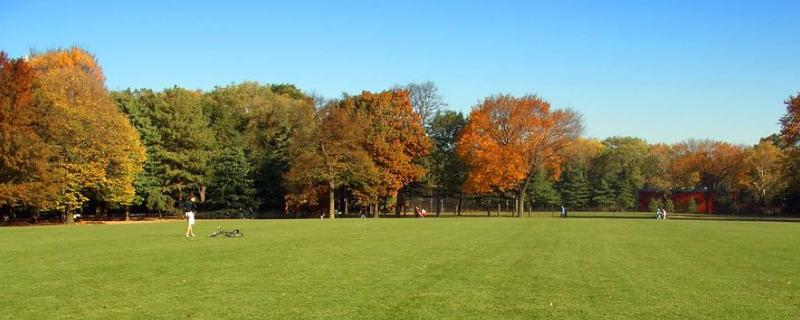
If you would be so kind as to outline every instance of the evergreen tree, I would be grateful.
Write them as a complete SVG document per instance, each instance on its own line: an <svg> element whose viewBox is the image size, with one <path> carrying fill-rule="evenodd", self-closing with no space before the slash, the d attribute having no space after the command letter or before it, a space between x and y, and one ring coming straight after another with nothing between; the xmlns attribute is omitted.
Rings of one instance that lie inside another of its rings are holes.
<svg viewBox="0 0 800 320"><path fill-rule="evenodd" d="M585 208L588 206L591 195L588 181L586 177L586 173L582 166L573 163L569 163L563 175L558 189L563 203L570 208Z"/></svg>
<svg viewBox="0 0 800 320"><path fill-rule="evenodd" d="M614 186L614 190L616 190L616 201L615 206L618 211L625 211L635 207L636 197L633 187L628 181L624 180L618 179Z"/></svg>
<svg viewBox="0 0 800 320"><path fill-rule="evenodd" d="M294 86L286 84L270 85L263 85L253 82L246 82L222 87L218 87L208 94L209 99L205 108L209 116L210 124L218 138L228 146L241 146L250 166L250 175L255 187L261 209L274 211L283 210L286 196L286 188L283 177L289 169L292 156L288 151L289 137L296 128L308 127L313 118L314 109L310 98L306 96Z"/></svg>
<svg viewBox="0 0 800 320"><path fill-rule="evenodd" d="M535 207L548 207L557 205L561 203L561 197L555 188L553 182L544 169L541 167L533 177L529 191L528 197Z"/></svg>
<svg viewBox="0 0 800 320"><path fill-rule="evenodd" d="M663 202L659 199L653 198L649 203L648 208L650 212L656 212L659 208L663 208L664 206Z"/></svg>
<svg viewBox="0 0 800 320"><path fill-rule="evenodd" d="M139 134L147 154L143 172L138 175L134 181L134 186L136 193L132 204L148 210L167 211L172 205L172 201L163 193L165 183L162 175L159 175L160 161L163 157L161 145L161 134L159 128L155 127L152 117L156 106L162 104L164 99L150 90L144 89L134 91L128 90L113 92L112 96L117 106L128 118Z"/></svg>
<svg viewBox="0 0 800 320"><path fill-rule="evenodd" d="M223 208L248 211L255 208L257 204L255 197L256 192L253 186L253 182L250 178L250 168L244 153L241 149L231 148L225 148L214 160L213 171L209 193L209 201L211 205L219 208Z"/></svg>
<svg viewBox="0 0 800 320"><path fill-rule="evenodd" d="M691 213L698 213L698 207L697 203L694 198L695 197L690 197L690 199L688 203L688 212Z"/></svg>
<svg viewBox="0 0 800 320"><path fill-rule="evenodd" d="M609 183L605 175L596 183L592 193L593 194L592 199L593 204L601 210L610 210L615 207L617 203L616 198L616 193L612 187L611 183Z"/></svg>
<svg viewBox="0 0 800 320"><path fill-rule="evenodd" d="M426 130L434 146L432 153L426 157L424 162L427 169L427 179L438 187L436 191L437 204L443 196L459 193L462 186L465 180L468 169L464 161L459 158L456 153L456 148L459 136L461 131L466 124L466 120L462 114L452 111L437 112L430 121ZM437 215L441 213L441 206L436 205ZM411 188L404 188L404 190Z"/></svg>
<svg viewBox="0 0 800 320"><path fill-rule="evenodd" d="M158 128L161 138L154 147L157 167L156 173L163 177L164 189L173 199L175 204L179 204L187 194L194 193L200 196L201 201L205 201L205 193L210 173L209 165L215 140L202 109L203 99L202 93L175 87L158 94L161 98L156 101L156 105L152 106L152 117L153 125Z"/></svg>

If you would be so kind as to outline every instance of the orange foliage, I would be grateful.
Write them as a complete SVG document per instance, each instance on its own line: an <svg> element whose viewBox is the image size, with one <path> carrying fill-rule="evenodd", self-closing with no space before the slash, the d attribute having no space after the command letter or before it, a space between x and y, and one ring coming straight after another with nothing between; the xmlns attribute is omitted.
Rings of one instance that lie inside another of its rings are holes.
<svg viewBox="0 0 800 320"><path fill-rule="evenodd" d="M687 142L679 143L674 146L675 158L671 168L678 186L687 188L696 187L705 187L712 191L722 187L726 187L730 190L734 190L745 184L747 178L744 163L745 156L744 148L724 142L707 140L688 140Z"/></svg>
<svg viewBox="0 0 800 320"><path fill-rule="evenodd" d="M357 96L348 97L341 103L341 107L359 114L359 119L366 123L366 137L365 148L381 172L380 182L377 188L378 195L385 196L395 196L400 188L411 182L425 176L425 169L414 160L428 154L432 145L421 125L419 116L413 111L407 91L401 90L393 90L376 93L365 91Z"/></svg>
<svg viewBox="0 0 800 320"><path fill-rule="evenodd" d="M785 102L787 112L780 120L782 128L781 131L781 136L785 143L791 146L796 146L800 140L800 92L795 96L789 97Z"/></svg>
<svg viewBox="0 0 800 320"><path fill-rule="evenodd" d="M37 131L43 115L36 113L32 91L34 72L23 59L8 60L5 52L0 52L0 204L29 206L39 208L46 208L54 199L59 189L57 179L60 175L58 169L50 166L48 160L53 154L53 148L47 145Z"/></svg>
<svg viewBox="0 0 800 320"><path fill-rule="evenodd" d="M559 175L562 158L559 152L576 139L582 130L580 115L568 110L551 110L550 104L537 96L526 96L519 98L506 95L500 95L487 98L470 113L469 120L460 137L457 153L470 167L465 187L465 191L481 193L495 191L515 190L524 192L537 167L548 167L555 176Z"/></svg>

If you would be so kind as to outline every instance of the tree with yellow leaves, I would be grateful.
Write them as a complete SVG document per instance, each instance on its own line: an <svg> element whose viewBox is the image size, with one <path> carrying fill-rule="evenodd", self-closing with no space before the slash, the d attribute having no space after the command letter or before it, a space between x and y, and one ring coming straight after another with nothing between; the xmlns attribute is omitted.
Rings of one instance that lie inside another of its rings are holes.
<svg viewBox="0 0 800 320"><path fill-rule="evenodd" d="M116 108L104 84L105 78L94 56L82 49L74 47L33 54L29 61L35 72L34 94L37 111L45 116L42 120L43 136L55 149L56 155L51 161L63 170L64 177L56 207L64 211L66 223L72 223L72 211L91 198L111 206L124 206L130 204L134 197L133 179L142 171L145 155L139 136L126 117Z"/></svg>
<svg viewBox="0 0 800 320"><path fill-rule="evenodd" d="M756 196L760 206L765 209L769 210L772 206L772 202L780 191L782 191L788 184L785 175L787 167L787 158L783 151L769 140L765 138L757 145L747 150L745 157L745 164L748 176L747 185L753 192Z"/></svg>

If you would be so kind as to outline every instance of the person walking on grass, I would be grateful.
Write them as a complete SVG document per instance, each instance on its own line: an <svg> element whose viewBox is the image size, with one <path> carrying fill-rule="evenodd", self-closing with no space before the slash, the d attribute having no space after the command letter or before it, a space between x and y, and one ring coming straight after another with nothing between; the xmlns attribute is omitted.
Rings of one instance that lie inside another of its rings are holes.
<svg viewBox="0 0 800 320"><path fill-rule="evenodd" d="M193 226L195 223L196 204L195 203L196 199L194 196L190 196L189 200L184 203L184 208L185 216L187 220L187 226L186 237L195 237L195 234L193 232Z"/></svg>
<svg viewBox="0 0 800 320"><path fill-rule="evenodd" d="M562 205L561 207L561 211L560 216L562 218L566 218L567 216L567 209L566 207Z"/></svg>

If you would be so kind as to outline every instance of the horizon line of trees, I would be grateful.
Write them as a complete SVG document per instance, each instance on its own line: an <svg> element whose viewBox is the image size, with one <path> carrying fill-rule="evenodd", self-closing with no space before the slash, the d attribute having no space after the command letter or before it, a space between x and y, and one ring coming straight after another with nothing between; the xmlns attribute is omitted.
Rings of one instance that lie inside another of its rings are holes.
<svg viewBox="0 0 800 320"><path fill-rule="evenodd" d="M709 195L716 212L800 213L800 93L785 100L787 114L780 119L782 130L751 147L721 141L692 139L672 144L650 144L638 137L612 137L602 140L582 138L584 123L578 111L555 108L535 94L518 97L502 94L487 97L466 115L448 109L434 82L417 83L331 99L304 92L290 84L235 83L205 91L174 87L159 91L147 89L107 90L103 73L95 57L79 47L32 53L29 57L12 59L0 51L0 213L4 217L38 219L42 214L53 213L70 224L76 211L104 216L140 211L172 216L189 195L197 195L204 210L253 215L262 212L293 216L315 215L323 211L332 219L337 211L361 211L377 217L390 211L399 216L419 196L435 198L434 213L442 213L442 198L456 198L459 213L464 199L481 202L488 211L493 197L513 199L515 215L522 216L526 209L564 205L570 208L621 211L639 209L639 193L645 189L658 196L648 200L651 206L664 206L670 211L697 211L697 203L672 204L671 193L681 190L699 190Z"/></svg>

